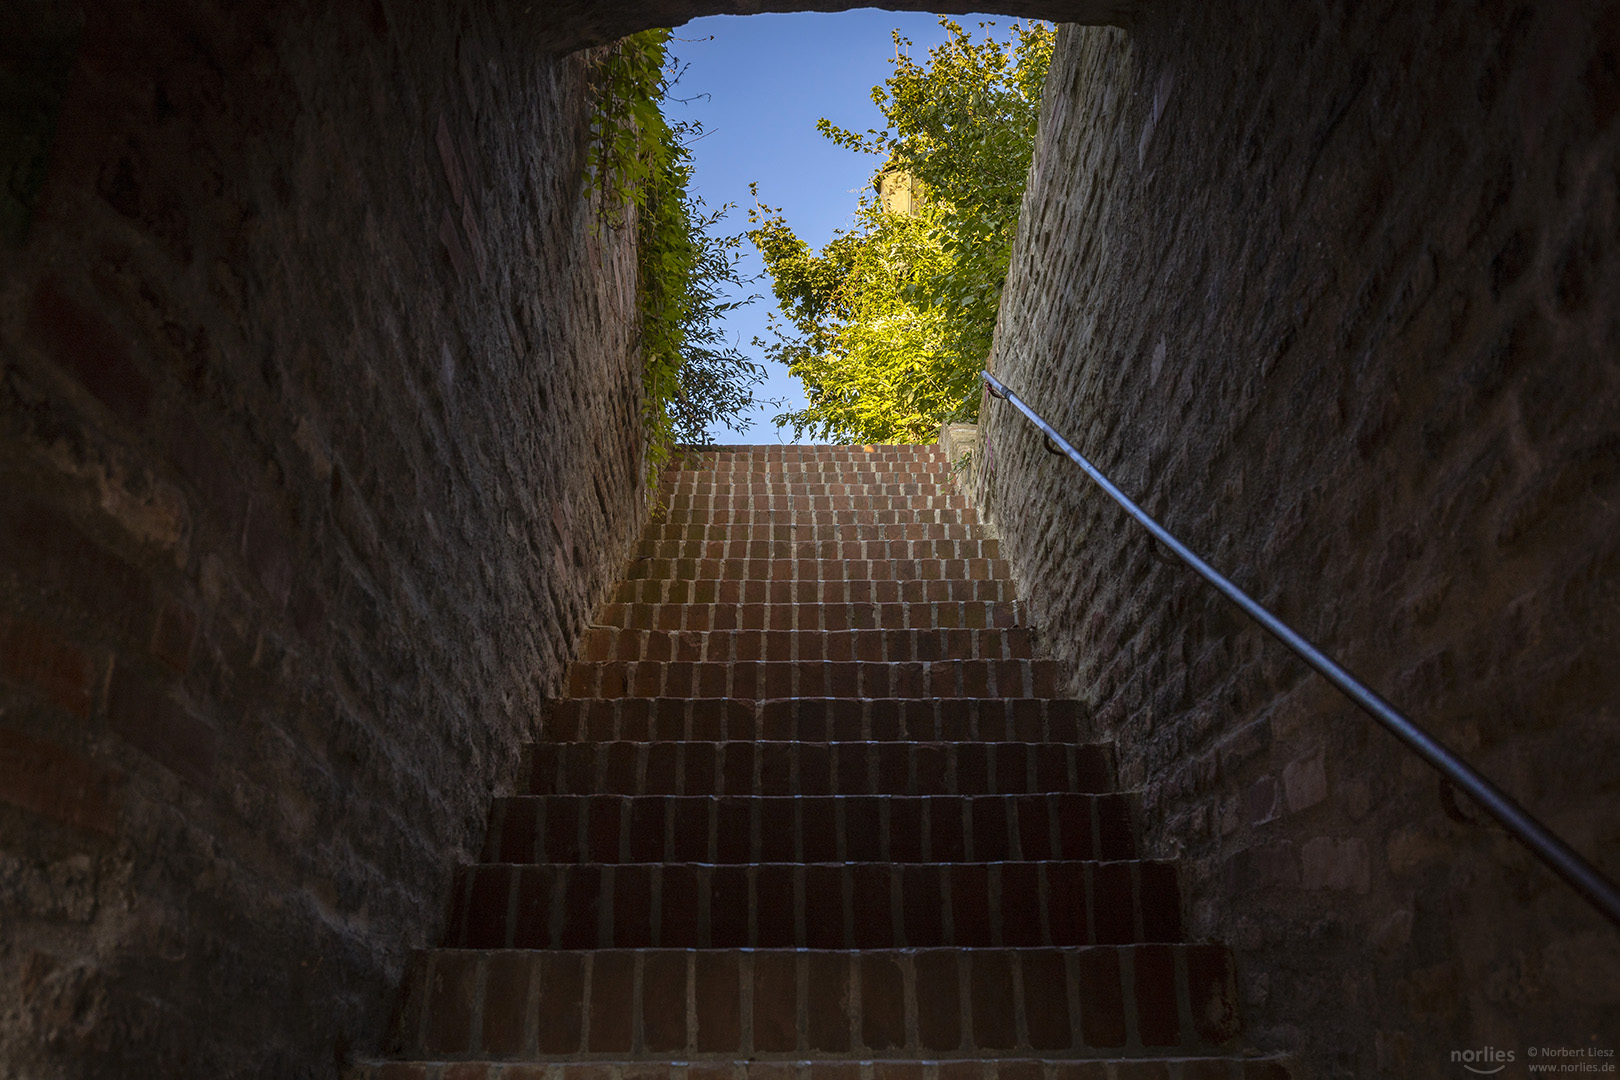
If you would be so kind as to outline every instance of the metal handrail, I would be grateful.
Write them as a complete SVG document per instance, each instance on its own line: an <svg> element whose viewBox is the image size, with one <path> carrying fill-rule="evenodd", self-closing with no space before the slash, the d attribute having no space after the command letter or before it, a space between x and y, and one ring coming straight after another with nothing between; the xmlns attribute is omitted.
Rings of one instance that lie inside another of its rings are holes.
<svg viewBox="0 0 1620 1080"><path fill-rule="evenodd" d="M1029 406L991 373L981 372L992 396L1008 401L1043 433L1050 445L1079 465L1095 483L1156 539L1439 772L1445 778L1468 794L1489 814L1619 928L1620 924L1620 888L1508 795L1322 651L1196 555L1127 496Z"/></svg>

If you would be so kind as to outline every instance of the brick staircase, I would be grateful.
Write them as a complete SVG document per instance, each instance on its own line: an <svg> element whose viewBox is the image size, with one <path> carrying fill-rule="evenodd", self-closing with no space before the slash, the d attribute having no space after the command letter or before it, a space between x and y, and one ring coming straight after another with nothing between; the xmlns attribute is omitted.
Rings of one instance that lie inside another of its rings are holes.
<svg viewBox="0 0 1620 1080"><path fill-rule="evenodd" d="M1137 858L1127 798L1113 790L1109 749L1077 743L1077 703L1056 698L1054 664L1033 656L1030 632L997 549L953 487L943 453L931 447L771 447L689 454L664 476L665 519L648 526L636 558L569 671L568 697L552 703L516 796L495 800L481 862L459 873L445 946L416 957L400 1009L392 1060L355 1065L350 1080L876 1080L1275 1080L1289 1076L1282 1062L1240 1053L1232 961L1225 946L1184 942L1175 866Z"/></svg>

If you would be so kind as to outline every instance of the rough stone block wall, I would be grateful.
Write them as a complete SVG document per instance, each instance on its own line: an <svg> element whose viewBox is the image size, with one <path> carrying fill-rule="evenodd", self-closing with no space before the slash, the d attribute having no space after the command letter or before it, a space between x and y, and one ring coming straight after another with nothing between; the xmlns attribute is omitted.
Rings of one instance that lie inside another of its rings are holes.
<svg viewBox="0 0 1620 1080"><path fill-rule="evenodd" d="M406 950L438 940L454 864L475 854L490 793L513 776L516 750L634 534L642 511L638 370L631 346L634 260L628 232L603 227L577 196L588 117L583 58L549 60L520 4L233 4L208 0L74 5L28 0L0 15L2 190L0 194L0 1074L9 1077L325 1077L381 1038Z"/></svg>
<svg viewBox="0 0 1620 1080"><path fill-rule="evenodd" d="M1611 5L1566 2L1170 3L1131 31L1065 28L1049 80L1041 139L992 361L995 371L1197 550L1456 748L1612 875L1620 875L1620 291L1620 24ZM1238 949L1249 1034L1261 1046L1298 1050L1312 1076L1463 1076L1452 1051L1513 1050L1521 1070L1528 1046L1618 1046L1620 934L1430 771L1153 544L1068 462L1049 456L1008 406L986 408L986 498L1012 561L1101 736L1117 738L1123 782L1139 788L1151 854L1186 858L1189 925Z"/></svg>

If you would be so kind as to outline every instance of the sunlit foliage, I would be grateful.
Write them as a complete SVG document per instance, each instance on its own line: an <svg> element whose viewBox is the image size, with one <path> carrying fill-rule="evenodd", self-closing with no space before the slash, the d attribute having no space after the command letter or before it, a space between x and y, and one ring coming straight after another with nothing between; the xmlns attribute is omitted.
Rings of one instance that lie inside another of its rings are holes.
<svg viewBox="0 0 1620 1080"><path fill-rule="evenodd" d="M910 42L896 33L895 73L872 93L888 126L861 135L822 120L817 129L840 145L879 157L882 170L902 170L921 183L922 203L912 214L889 213L874 193L861 198L852 231L839 234L817 253L796 236L780 210L760 203L752 212L750 237L760 250L786 323L774 319L766 353L786 363L805 385L808 407L777 418L800 434L856 442L931 441L942 422L977 419L978 375L990 346L1038 123L1040 96L1053 45L1053 29L1046 24L1015 25L1005 40L988 33L977 42L960 24L941 18L949 37L919 65L908 56Z"/></svg>

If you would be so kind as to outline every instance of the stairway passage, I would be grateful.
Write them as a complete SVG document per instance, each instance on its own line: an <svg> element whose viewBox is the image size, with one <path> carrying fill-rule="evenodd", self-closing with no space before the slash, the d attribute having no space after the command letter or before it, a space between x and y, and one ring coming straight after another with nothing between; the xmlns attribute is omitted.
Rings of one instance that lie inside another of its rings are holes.
<svg viewBox="0 0 1620 1080"><path fill-rule="evenodd" d="M550 704L517 795L495 800L481 862L459 872L444 946L415 958L400 1011L394 1059L357 1065L354 1080L641 1080L690 1073L690 1080L1275 1080L1288 1074L1277 1060L1240 1054L1232 961L1225 946L1184 942L1175 866L1138 858L1127 797L1115 791L1108 748L1078 744L1078 703L1056 698L1057 669L1039 657L997 547L953 488L944 454L931 447L768 447L685 454L663 478L665 506L568 673L567 698Z"/></svg>

